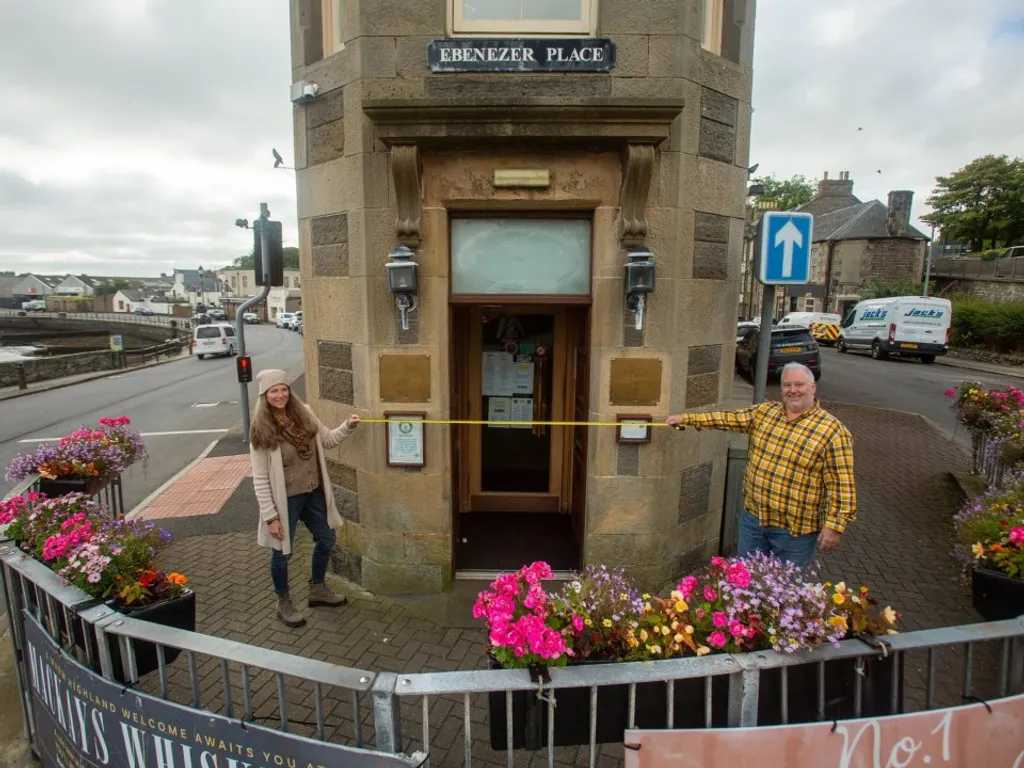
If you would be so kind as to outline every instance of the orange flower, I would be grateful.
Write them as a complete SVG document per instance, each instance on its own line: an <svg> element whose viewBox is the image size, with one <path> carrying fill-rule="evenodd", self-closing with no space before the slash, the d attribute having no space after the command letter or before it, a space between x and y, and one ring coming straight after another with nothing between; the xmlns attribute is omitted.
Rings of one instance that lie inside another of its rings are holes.
<svg viewBox="0 0 1024 768"><path fill-rule="evenodd" d="M175 572L167 574L167 580L177 585L185 585L188 581L187 577L182 574Z"/></svg>

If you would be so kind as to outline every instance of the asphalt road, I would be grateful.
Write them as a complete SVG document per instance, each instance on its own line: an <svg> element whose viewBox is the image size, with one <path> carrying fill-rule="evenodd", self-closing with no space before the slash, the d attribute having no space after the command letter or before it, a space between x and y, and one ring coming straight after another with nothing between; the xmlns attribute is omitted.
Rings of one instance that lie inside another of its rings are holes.
<svg viewBox="0 0 1024 768"><path fill-rule="evenodd" d="M133 427L143 433L179 432L144 437L151 457L146 466L137 465L123 476L125 506L129 511L199 455L213 441L227 429L240 420L240 388L236 378L236 358L220 357L201 360L193 357L157 366L125 372L59 389L32 394L0 403L0 466L5 468L17 453L32 451L39 443L21 441L60 437L83 425L94 425L104 416L129 416ZM246 346L256 372L264 368L281 368L296 376L303 372L302 337L296 333L265 324L246 327ZM0 497L15 485L0 478ZM249 385L250 403L254 402L257 393L255 381Z"/></svg>
<svg viewBox="0 0 1024 768"><path fill-rule="evenodd" d="M926 365L914 360L892 358L884 361L875 361L866 354L855 353L839 354L835 349L822 347L822 376L818 384L819 399L918 413L933 421L945 434L963 448L969 448L969 439L962 428L958 429L945 391L965 380L980 381L987 387L1024 386L1024 379L996 375L938 363ZM750 391L750 385L743 379L735 377L734 394ZM769 399L779 399L779 385L770 382L767 391Z"/></svg>

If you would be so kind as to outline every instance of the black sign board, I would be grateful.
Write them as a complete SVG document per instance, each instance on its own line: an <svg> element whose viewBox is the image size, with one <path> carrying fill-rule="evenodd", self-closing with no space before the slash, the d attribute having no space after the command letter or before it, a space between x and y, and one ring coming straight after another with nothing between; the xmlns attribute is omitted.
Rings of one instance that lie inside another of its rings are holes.
<svg viewBox="0 0 1024 768"><path fill-rule="evenodd" d="M445 39L432 41L427 48L428 65L433 72L447 73L462 72L608 72L615 66L615 45L610 39L542 39Z"/></svg>
<svg viewBox="0 0 1024 768"><path fill-rule="evenodd" d="M395 768L421 764L422 760L322 742L225 717L156 698L136 690L127 690L93 673L65 655L31 615L23 613L26 644L26 663L40 760L44 768L113 768L195 768L216 766L220 768L335 768Z"/></svg>

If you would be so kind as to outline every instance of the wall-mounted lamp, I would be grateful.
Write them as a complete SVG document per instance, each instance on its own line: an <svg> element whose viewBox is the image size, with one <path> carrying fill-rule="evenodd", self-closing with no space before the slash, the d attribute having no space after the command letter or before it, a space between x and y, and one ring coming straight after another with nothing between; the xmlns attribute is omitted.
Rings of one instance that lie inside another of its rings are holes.
<svg viewBox="0 0 1024 768"><path fill-rule="evenodd" d="M399 312L402 330L409 330L408 316L411 311L415 310L418 304L418 265L413 259L413 251L404 245L398 245L389 252L389 260L386 264L386 270L388 290L395 296L396 306Z"/></svg>
<svg viewBox="0 0 1024 768"><path fill-rule="evenodd" d="M653 293L655 288L656 272L656 266L653 253L645 247L634 247L627 251L628 260L625 265L625 281L626 307L635 314L636 330L642 330L643 324L646 294Z"/></svg>

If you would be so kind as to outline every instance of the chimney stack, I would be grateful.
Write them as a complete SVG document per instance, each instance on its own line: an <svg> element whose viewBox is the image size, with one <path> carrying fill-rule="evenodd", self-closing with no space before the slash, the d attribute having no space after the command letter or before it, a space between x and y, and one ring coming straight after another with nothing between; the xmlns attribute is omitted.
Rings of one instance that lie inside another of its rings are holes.
<svg viewBox="0 0 1024 768"><path fill-rule="evenodd" d="M840 171L838 179L829 179L829 174L826 170L824 174L823 179L819 181L818 186L817 195L823 197L849 197L853 195L853 183L849 177L849 171Z"/></svg>
<svg viewBox="0 0 1024 768"><path fill-rule="evenodd" d="M907 190L894 190L889 192L888 199L888 212L886 226L889 235L893 237L907 237L910 232L910 217L913 198L913 191Z"/></svg>

